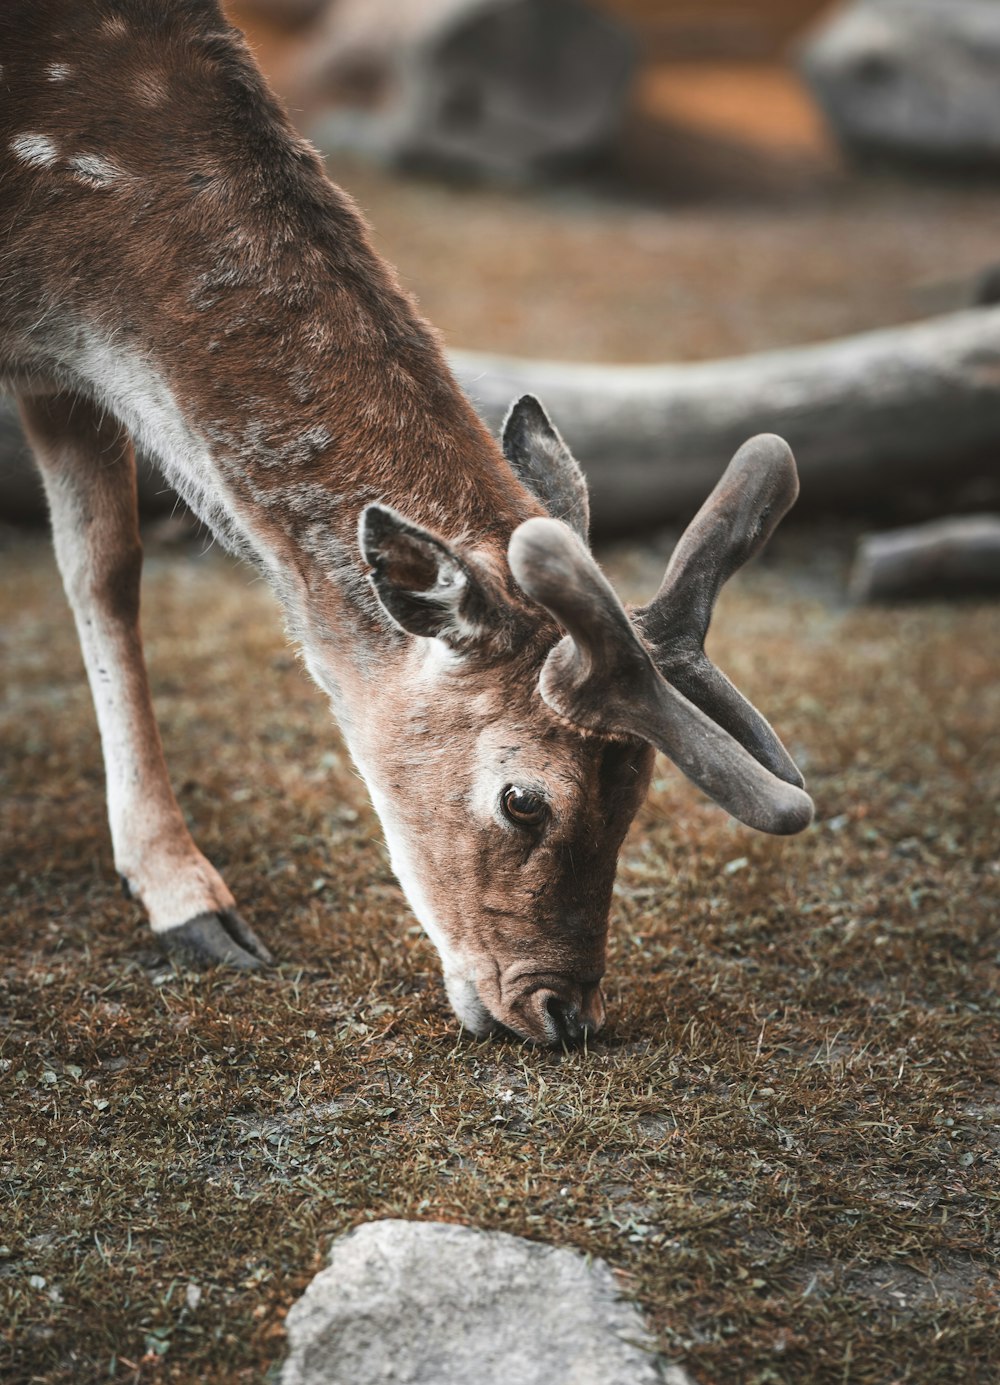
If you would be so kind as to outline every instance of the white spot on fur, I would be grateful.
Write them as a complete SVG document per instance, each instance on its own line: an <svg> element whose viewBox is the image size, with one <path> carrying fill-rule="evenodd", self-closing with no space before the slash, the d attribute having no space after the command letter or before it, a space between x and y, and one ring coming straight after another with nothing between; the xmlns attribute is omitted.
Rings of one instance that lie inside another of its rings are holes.
<svg viewBox="0 0 1000 1385"><path fill-rule="evenodd" d="M462 655L456 651L443 640L432 637L421 640L423 660L417 676L423 681L435 682L441 674L460 668L465 661Z"/></svg>
<svg viewBox="0 0 1000 1385"><path fill-rule="evenodd" d="M53 140L43 134L22 134L11 140L10 147L13 153L24 163L37 168L49 167L58 160L59 155L57 147Z"/></svg>
<svg viewBox="0 0 1000 1385"><path fill-rule="evenodd" d="M109 187L124 177L123 170L104 156L96 154L78 154L69 159L70 166L78 176L78 180L89 186L101 188Z"/></svg>
<svg viewBox="0 0 1000 1385"><path fill-rule="evenodd" d="M102 31L107 37L120 38L128 37L128 27L125 21L119 16L111 16L105 20L102 26Z"/></svg>
<svg viewBox="0 0 1000 1385"><path fill-rule="evenodd" d="M62 82L68 79L72 73L72 69L70 65L63 63L52 63L47 67L46 71L48 78L51 82Z"/></svg>

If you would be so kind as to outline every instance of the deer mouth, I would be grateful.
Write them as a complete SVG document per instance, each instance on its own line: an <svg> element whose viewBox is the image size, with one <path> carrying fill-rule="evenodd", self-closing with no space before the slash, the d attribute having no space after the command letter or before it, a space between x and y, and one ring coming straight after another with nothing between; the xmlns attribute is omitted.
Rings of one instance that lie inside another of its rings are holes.
<svg viewBox="0 0 1000 1385"><path fill-rule="evenodd" d="M505 999L494 1008L485 1003L475 982L454 974L445 978L449 1000L464 1029L478 1037L504 1032L518 1038L541 1046L571 1048L580 1046L603 1027L605 1019L604 1000L599 984L580 985L566 978L536 977L527 981L509 1001Z"/></svg>
<svg viewBox="0 0 1000 1385"><path fill-rule="evenodd" d="M557 990L549 985L537 985L521 995L501 1016L495 1015L482 1000L474 981L452 973L445 977L446 990L453 1010L464 1030L480 1039L503 1032L542 1046L571 1048L580 1046L603 1027L605 1016L603 998L598 985L582 991L577 987L561 987Z"/></svg>
<svg viewBox="0 0 1000 1385"><path fill-rule="evenodd" d="M572 982L544 982L530 987L513 1002L503 1017L503 1024L521 1037L551 1047L577 1048L602 1028L605 1020L604 1000L599 985L581 986Z"/></svg>

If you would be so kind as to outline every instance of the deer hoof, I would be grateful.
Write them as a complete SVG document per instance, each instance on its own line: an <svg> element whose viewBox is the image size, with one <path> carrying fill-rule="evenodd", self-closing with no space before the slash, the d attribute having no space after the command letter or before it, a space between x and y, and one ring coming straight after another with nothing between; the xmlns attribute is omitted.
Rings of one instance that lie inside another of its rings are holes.
<svg viewBox="0 0 1000 1385"><path fill-rule="evenodd" d="M182 954L187 961L201 966L224 965L243 970L256 970L273 963L273 957L235 910L202 913L185 923L157 935L161 945L167 952Z"/></svg>

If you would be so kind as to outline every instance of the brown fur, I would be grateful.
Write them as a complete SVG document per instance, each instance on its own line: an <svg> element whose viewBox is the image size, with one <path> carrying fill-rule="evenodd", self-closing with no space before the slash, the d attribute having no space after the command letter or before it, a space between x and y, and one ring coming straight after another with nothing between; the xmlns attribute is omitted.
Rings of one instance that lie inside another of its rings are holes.
<svg viewBox="0 0 1000 1385"><path fill-rule="evenodd" d="M79 364L78 323L85 321L155 370L183 411L186 424L210 449L228 500L221 515L210 486L186 493L224 538L259 562L265 549L297 635L318 660L336 644L335 692L363 747L390 757L386 780L408 780L416 832L429 859L442 847L431 874L449 934L474 926L476 955L494 952L501 973L510 965L491 940L512 852L491 867L478 824L461 848L439 820L441 779L456 800L455 776L430 773L425 747L455 744L490 723L515 692L526 705L519 739L537 737L529 722L541 715L561 744L578 800L596 788L597 769L573 768L574 737L558 729L532 691L538 665L556 633L547 614L526 602L511 580L504 552L511 531L542 507L519 482L446 369L438 340L372 246L352 200L328 181L315 154L296 134L214 0L11 0L0 19L4 98L0 110L0 169L4 190L1 368L24 398L58 389L72 402L98 393ZM473 659L458 677L454 702L412 703L400 668L410 644L383 618L368 584L356 537L359 512L372 499L398 507L414 522L463 541L498 578L530 658L498 667L495 660ZM554 847L520 870L524 897L547 895L543 919L509 901L505 919L519 956L559 914L557 882L547 874ZM599 976L607 909L586 919L586 975ZM11 144L25 134L49 140L57 155L42 167L16 156ZM598 894L608 896L615 851L631 814L616 810ZM98 552L99 583L121 601L115 553ZM556 929L542 959L550 973L567 973ZM88 409L77 411L80 451L93 448ZM43 76L51 63L70 69L58 83ZM475 898L482 889L493 901L480 916ZM463 709L480 706L479 722Z"/></svg>
<svg viewBox="0 0 1000 1385"><path fill-rule="evenodd" d="M269 525L290 549L308 543L307 528L321 520L353 547L358 508L366 496L397 504L421 524L441 523L440 483L447 484L449 529L503 541L517 521L537 511L445 367L438 340L373 248L353 202L326 179L316 154L296 134L264 83L239 34L225 23L214 0L7 0L0 22L4 88L0 117L0 168L9 215L4 230L4 366L21 377L72 371L63 339L67 322L85 315L155 364L198 431L211 440L238 504L266 509ZM84 196L75 175L31 168L10 155L10 140L27 130L53 139L63 168L82 153L112 159L124 179ZM132 96L148 75L166 88L170 102L147 111ZM288 455L290 413L298 436L329 434L329 441ZM287 498L298 485L314 486L308 518ZM58 85L39 79L40 69L58 61L72 70ZM247 402L252 402L253 437L248 437Z"/></svg>

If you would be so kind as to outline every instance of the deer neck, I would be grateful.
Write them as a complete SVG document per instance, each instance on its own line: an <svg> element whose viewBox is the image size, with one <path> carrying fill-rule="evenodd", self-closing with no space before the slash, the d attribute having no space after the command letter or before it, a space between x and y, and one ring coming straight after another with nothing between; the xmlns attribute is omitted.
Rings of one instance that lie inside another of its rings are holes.
<svg viewBox="0 0 1000 1385"><path fill-rule="evenodd" d="M507 541L518 523L539 511L451 376L435 337L373 254L364 271L379 287L366 301L344 277L327 271L305 294L301 284L277 282L262 294L259 278L247 292L227 292L225 268L189 276L194 308L187 333L166 337L144 330L136 305L123 317L128 326L109 339L89 328L75 359L85 361L89 385L128 425L140 447L155 456L172 484L227 548L248 558L265 574L285 610L286 621L318 682L341 704L344 678L356 684L384 675L386 662L405 657L405 641L389 626L373 598L358 541L359 513L371 501L387 504L447 539L461 539L504 565ZM307 310L290 317L286 298L297 289L307 301ZM254 339L248 343L245 325L252 303ZM240 280L253 279L248 265Z"/></svg>
<svg viewBox="0 0 1000 1385"><path fill-rule="evenodd" d="M31 77L42 59L16 66L14 140L0 155L11 202L23 210L4 227L5 339L0 354L17 374L70 386L112 411L223 543L253 560L271 580L300 642L336 641L358 663L373 643L389 651L396 639L374 612L357 541L358 513L372 500L387 503L440 534L505 551L508 535L536 509L450 375L437 339L373 247L353 201L328 181L314 152L295 135L234 34L224 31L214 4L190 8L166 38L151 21L128 32L129 53L143 51L173 91L186 94L160 106L134 136L125 88L97 110L84 77L98 70L113 37L66 0L66 13L78 19L70 52L75 80L56 89Z"/></svg>

